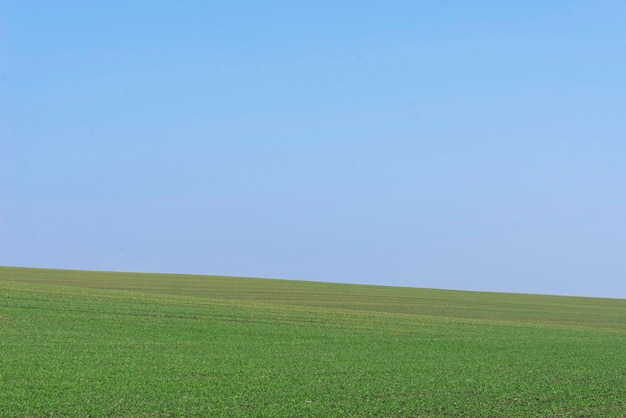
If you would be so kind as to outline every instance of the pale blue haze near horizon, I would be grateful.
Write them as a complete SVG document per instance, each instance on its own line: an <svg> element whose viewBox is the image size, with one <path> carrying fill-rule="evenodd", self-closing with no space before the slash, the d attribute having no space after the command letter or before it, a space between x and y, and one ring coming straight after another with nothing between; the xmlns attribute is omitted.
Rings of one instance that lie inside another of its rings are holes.
<svg viewBox="0 0 626 418"><path fill-rule="evenodd" d="M626 298L626 4L622 1L292 1L4 1L0 5L0 265L129 271L213 274L451 289L613 297Z"/></svg>

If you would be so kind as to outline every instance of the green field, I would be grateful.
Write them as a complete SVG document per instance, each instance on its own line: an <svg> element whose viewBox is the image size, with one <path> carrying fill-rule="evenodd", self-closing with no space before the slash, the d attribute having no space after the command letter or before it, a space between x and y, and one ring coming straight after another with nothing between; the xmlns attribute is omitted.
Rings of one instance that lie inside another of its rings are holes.
<svg viewBox="0 0 626 418"><path fill-rule="evenodd" d="M0 416L334 416L601 417L626 417L626 300L467 292L207 276L112 273L0 267Z"/></svg>

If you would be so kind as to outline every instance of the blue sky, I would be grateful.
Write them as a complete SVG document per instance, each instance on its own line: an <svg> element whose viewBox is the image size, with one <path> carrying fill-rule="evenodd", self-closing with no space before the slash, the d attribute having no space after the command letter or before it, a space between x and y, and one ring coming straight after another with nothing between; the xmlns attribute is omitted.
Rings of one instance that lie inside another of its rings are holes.
<svg viewBox="0 0 626 418"><path fill-rule="evenodd" d="M105 1L5 1L0 4L0 265L233 275L455 289L616 297L626 298L626 29L625 1L328 1L306 2L282 1Z"/></svg>

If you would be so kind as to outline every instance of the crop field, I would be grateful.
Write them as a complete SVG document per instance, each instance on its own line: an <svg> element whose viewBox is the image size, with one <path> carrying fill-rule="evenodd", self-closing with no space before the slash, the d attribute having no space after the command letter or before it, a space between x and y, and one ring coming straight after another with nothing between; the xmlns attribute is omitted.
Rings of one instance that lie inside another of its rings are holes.
<svg viewBox="0 0 626 418"><path fill-rule="evenodd" d="M487 417L626 417L626 300L487 293L208 276L96 272L0 267L0 416L228 416L324 417L328 416Z"/></svg>

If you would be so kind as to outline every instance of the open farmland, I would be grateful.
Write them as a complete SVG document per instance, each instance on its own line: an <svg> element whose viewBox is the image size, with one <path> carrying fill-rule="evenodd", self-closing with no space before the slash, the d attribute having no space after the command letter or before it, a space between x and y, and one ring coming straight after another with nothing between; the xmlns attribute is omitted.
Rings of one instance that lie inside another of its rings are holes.
<svg viewBox="0 0 626 418"><path fill-rule="evenodd" d="M0 416L411 416L526 417L531 416L626 417L626 300L467 292L209 276L117 273L0 267Z"/></svg>

